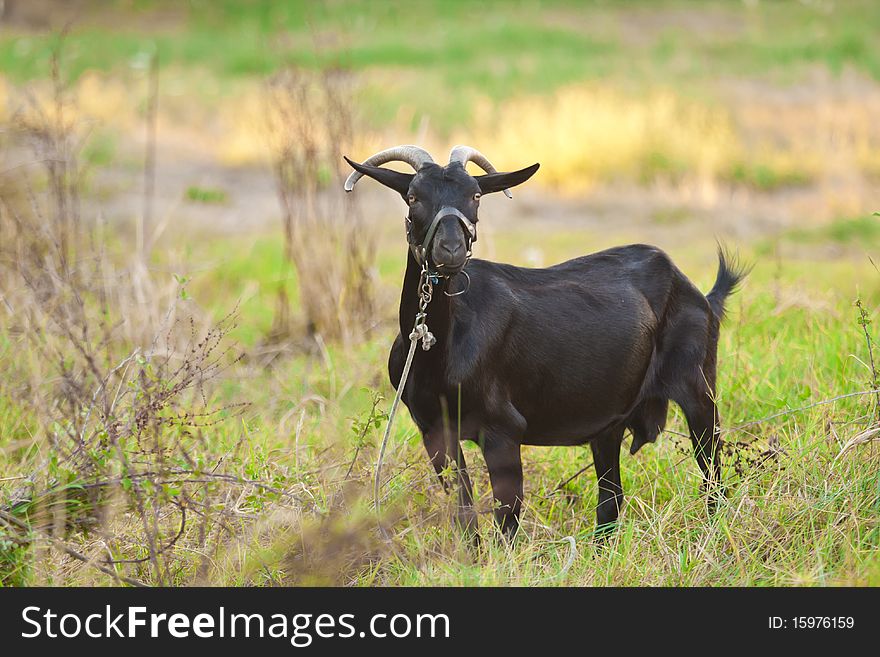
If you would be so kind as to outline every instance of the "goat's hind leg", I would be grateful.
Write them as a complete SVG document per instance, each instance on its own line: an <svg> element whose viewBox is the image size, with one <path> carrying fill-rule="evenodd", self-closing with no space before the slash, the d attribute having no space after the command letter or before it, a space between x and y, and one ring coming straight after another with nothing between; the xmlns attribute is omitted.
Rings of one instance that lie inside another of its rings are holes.
<svg viewBox="0 0 880 657"><path fill-rule="evenodd" d="M721 459L719 417L715 400L718 329L718 320L712 316L705 317L703 310L697 311L685 308L672 324L675 328L666 338L670 346L664 364L663 373L669 395L683 410L688 426L695 457L703 475L703 488L708 494L707 500L709 511L714 513L721 490ZM695 337L705 333L708 337L705 343Z"/></svg>
<svg viewBox="0 0 880 657"><path fill-rule="evenodd" d="M624 429L622 425L611 429L590 442L598 484L598 501L596 509L596 517L597 521L596 536L601 539L605 538L615 529L623 498L619 458Z"/></svg>
<svg viewBox="0 0 880 657"><path fill-rule="evenodd" d="M677 401L684 412L687 422L696 460L702 472L703 478L702 486L707 495L707 503L710 513L715 511L719 498L723 493L721 473L721 447L719 419L716 403L711 391L715 386L707 382L691 386L689 393Z"/></svg>

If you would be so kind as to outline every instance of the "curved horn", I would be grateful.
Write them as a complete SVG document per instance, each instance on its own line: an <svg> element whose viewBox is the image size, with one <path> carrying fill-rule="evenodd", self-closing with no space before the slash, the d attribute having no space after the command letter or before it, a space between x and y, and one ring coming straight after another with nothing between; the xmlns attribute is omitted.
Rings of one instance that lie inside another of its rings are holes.
<svg viewBox="0 0 880 657"><path fill-rule="evenodd" d="M412 145L401 145L378 152L362 162L363 166L378 166L393 161L399 161L407 163L417 171L425 164L434 162L429 153L420 147ZM364 174L354 170L344 182L344 188L346 192L351 192L357 182Z"/></svg>
<svg viewBox="0 0 880 657"><path fill-rule="evenodd" d="M473 161L476 164L488 174L495 174L497 171L487 158L479 151L471 147L464 145L457 145L451 150L449 158L449 164L456 162L460 163L464 168L469 161ZM512 195L508 188L502 191L508 198L512 198Z"/></svg>

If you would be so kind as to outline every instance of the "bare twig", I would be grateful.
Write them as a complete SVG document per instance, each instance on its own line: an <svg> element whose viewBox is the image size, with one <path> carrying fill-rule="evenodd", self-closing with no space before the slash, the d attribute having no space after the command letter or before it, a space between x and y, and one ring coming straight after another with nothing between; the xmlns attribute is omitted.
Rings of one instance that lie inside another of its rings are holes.
<svg viewBox="0 0 880 657"><path fill-rule="evenodd" d="M867 395L875 395L880 393L880 389L871 389L873 390L861 391L844 394L827 399L815 402L804 406L779 412L760 418L742 423L725 429L722 427L722 433L739 431L749 427L757 425L767 421L805 411L818 406L830 404L848 398Z"/></svg>
<svg viewBox="0 0 880 657"><path fill-rule="evenodd" d="M868 312L864 307L860 299L856 299L855 304L859 312L858 323L861 327L864 335L868 354L871 374L871 385L877 392L876 396L875 413L877 422L880 423L880 375L875 364L873 352L873 344L870 332L868 328L872 321Z"/></svg>
<svg viewBox="0 0 880 657"><path fill-rule="evenodd" d="M157 122L158 112L159 56L157 50L151 56L149 70L149 89L146 120L146 145L144 167L143 211L137 237L138 241L138 254L142 263L147 262L149 254L155 184Z"/></svg>

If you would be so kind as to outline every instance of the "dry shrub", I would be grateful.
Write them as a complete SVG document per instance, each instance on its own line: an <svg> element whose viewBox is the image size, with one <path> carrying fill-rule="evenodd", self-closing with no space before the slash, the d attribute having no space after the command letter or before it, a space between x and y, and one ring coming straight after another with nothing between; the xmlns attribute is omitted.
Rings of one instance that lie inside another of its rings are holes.
<svg viewBox="0 0 880 657"><path fill-rule="evenodd" d="M375 257L375 238L365 225L354 196L342 194L342 185L347 173L342 155L353 141L352 77L348 71L333 68L314 72L290 68L277 74L269 81L266 93L275 178L283 216L286 260L295 271L307 334L312 337L349 343L362 338L374 321L374 295L373 268ZM282 286L273 334L276 339L290 334L288 301Z"/></svg>
<svg viewBox="0 0 880 657"><path fill-rule="evenodd" d="M22 443L21 471L25 479L6 486L0 501L0 582L16 583L23 559L44 570L36 580L51 583L54 560L45 559L45 550L55 550L126 583L170 583L184 563L175 546L184 544L208 560L220 546L239 505L229 501L261 496L283 501L294 498L264 482L247 479L228 469L227 460L233 460L242 441L224 448L208 438L221 421L240 412L242 404L218 403L210 385L239 358L227 337L236 324L234 313L212 325L185 302L181 282L156 283L139 258L115 259L107 255L108 230L79 215L80 166L77 158L81 132L66 110L69 101L55 66L55 104L46 113L34 107L13 125L15 140L30 145L36 160L29 166L16 167L0 177L0 290L4 315L4 366L11 375L0 380L0 399L27 410L20 435L9 436L5 449ZM73 540L87 545L85 549L73 547Z"/></svg>

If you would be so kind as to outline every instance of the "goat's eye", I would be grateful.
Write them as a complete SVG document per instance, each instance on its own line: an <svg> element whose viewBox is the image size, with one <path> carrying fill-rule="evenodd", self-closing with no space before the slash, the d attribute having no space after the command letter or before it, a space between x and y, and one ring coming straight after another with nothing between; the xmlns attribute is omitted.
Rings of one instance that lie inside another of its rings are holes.
<svg viewBox="0 0 880 657"><path fill-rule="evenodd" d="M416 201L417 200L415 196L410 194L407 198L409 204L411 205L415 203Z"/></svg>
<svg viewBox="0 0 880 657"><path fill-rule="evenodd" d="M473 199L475 201L479 201L481 197L481 193L479 192L478 192L474 194Z"/></svg>

